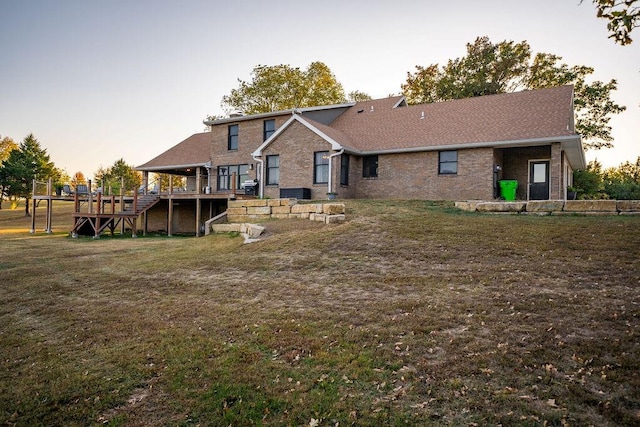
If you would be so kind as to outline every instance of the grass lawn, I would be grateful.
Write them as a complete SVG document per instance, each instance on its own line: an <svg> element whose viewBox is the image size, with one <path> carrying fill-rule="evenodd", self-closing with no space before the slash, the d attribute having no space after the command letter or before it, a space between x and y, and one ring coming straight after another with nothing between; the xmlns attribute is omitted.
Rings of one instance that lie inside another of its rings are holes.
<svg viewBox="0 0 640 427"><path fill-rule="evenodd" d="M53 235L27 233L31 223L22 210L0 210L0 425L235 425L345 426L350 425L584 425L605 426L640 425L640 216L535 216L487 215L455 211L449 204L423 202L347 201L347 223L329 226L304 220L268 221L266 239L245 246L240 236L214 235L200 238L162 237L68 238L71 207L56 207Z"/></svg>

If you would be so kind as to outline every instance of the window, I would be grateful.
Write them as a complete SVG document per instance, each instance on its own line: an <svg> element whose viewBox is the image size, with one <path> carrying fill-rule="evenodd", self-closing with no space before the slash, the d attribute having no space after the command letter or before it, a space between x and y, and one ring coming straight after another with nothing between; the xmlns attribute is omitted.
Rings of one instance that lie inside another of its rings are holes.
<svg viewBox="0 0 640 427"><path fill-rule="evenodd" d="M271 119L269 120L264 120L263 125L263 141L266 141L275 131L275 119Z"/></svg>
<svg viewBox="0 0 640 427"><path fill-rule="evenodd" d="M248 178L248 173L249 167L246 163L242 165L232 165L218 166L217 187L219 191L228 190L232 189L233 178L235 173L235 186L236 190L243 188L245 182Z"/></svg>
<svg viewBox="0 0 640 427"><path fill-rule="evenodd" d="M341 165L340 184L346 186L350 185L349 184L349 170L350 156L347 154L342 154L341 157Z"/></svg>
<svg viewBox="0 0 640 427"><path fill-rule="evenodd" d="M546 171L547 164L545 163L534 163L533 166L533 183L546 183L547 181L547 169Z"/></svg>
<svg viewBox="0 0 640 427"><path fill-rule="evenodd" d="M458 160L457 151L440 151L439 154L439 174L457 174L457 166Z"/></svg>
<svg viewBox="0 0 640 427"><path fill-rule="evenodd" d="M279 185L279 155L270 155L266 157L266 185Z"/></svg>
<svg viewBox="0 0 640 427"><path fill-rule="evenodd" d="M373 178L378 176L378 157L376 154L371 156L367 156L363 157L363 178Z"/></svg>
<svg viewBox="0 0 640 427"><path fill-rule="evenodd" d="M314 184L328 183L329 163L329 151L323 151L319 152L314 152Z"/></svg>
<svg viewBox="0 0 640 427"><path fill-rule="evenodd" d="M239 129L237 124L233 124L235 125L229 125L228 130L228 150L238 150L238 133Z"/></svg>

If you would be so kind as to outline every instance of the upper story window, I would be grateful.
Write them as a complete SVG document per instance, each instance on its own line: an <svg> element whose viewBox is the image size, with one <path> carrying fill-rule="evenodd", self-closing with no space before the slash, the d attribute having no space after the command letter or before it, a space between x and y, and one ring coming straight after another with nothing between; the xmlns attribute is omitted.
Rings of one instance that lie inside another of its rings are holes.
<svg viewBox="0 0 640 427"><path fill-rule="evenodd" d="M279 155L267 155L266 158L266 185L279 185Z"/></svg>
<svg viewBox="0 0 640 427"><path fill-rule="evenodd" d="M314 152L314 184L319 184L328 183L329 165L329 151Z"/></svg>
<svg viewBox="0 0 640 427"><path fill-rule="evenodd" d="M439 151L439 174L457 174L458 164L458 155L457 151Z"/></svg>
<svg viewBox="0 0 640 427"><path fill-rule="evenodd" d="M340 184L346 186L350 185L349 184L349 170L350 156L347 154L342 154L341 157L341 165Z"/></svg>
<svg viewBox="0 0 640 427"><path fill-rule="evenodd" d="M239 131L237 123L232 125L229 125L228 130L228 150L238 150L238 135Z"/></svg>
<svg viewBox="0 0 640 427"><path fill-rule="evenodd" d="M378 177L378 155L372 155L363 157L363 178L373 178Z"/></svg>
<svg viewBox="0 0 640 427"><path fill-rule="evenodd" d="M266 141L275 131L275 119L270 119L268 120L264 120L263 125L263 141Z"/></svg>

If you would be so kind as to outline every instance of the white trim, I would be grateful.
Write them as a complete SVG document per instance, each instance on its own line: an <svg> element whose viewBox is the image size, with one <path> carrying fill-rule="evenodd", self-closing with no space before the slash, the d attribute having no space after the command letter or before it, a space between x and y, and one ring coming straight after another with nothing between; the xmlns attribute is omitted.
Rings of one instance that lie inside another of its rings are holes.
<svg viewBox="0 0 640 427"><path fill-rule="evenodd" d="M269 145L295 121L297 121L319 136L327 142L331 144L331 148L336 151L344 148L336 141L305 120L302 116L295 113L281 126L265 141L252 153L252 156L257 157L262 157L262 151Z"/></svg>
<svg viewBox="0 0 640 427"><path fill-rule="evenodd" d="M405 105L407 105L406 100L404 96L401 96L401 97L396 104L394 104L392 108L394 109L399 107L404 101Z"/></svg>
<svg viewBox="0 0 640 427"><path fill-rule="evenodd" d="M206 162L204 163L185 164L179 165L173 165L153 166L149 167L139 166L132 169L140 171L147 171L151 172L167 170L172 170L192 168L199 167L207 167L207 163L211 162Z"/></svg>
<svg viewBox="0 0 640 427"><path fill-rule="evenodd" d="M329 156L329 166L328 187L328 193L329 193L333 192L332 185L332 168L333 158L340 155L344 153L344 148L343 148L338 151L334 153Z"/></svg>
<svg viewBox="0 0 640 427"><path fill-rule="evenodd" d="M371 150L358 150L345 147L345 151L349 153L358 155L395 154L428 151L443 151L478 148L506 148L511 147L534 146L546 145L555 142L562 142L576 140L580 136L561 136L559 137L551 137L523 140L493 141L477 142L431 146L421 146L406 148L391 149Z"/></svg>

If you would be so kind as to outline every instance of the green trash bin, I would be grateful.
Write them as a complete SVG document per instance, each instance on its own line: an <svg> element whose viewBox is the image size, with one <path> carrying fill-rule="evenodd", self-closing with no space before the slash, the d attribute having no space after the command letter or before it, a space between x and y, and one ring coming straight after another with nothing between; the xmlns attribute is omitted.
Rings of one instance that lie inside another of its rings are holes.
<svg viewBox="0 0 640 427"><path fill-rule="evenodd" d="M516 190L518 186L518 180L500 180L499 183L501 192L501 196L507 201L514 201L516 198Z"/></svg>

